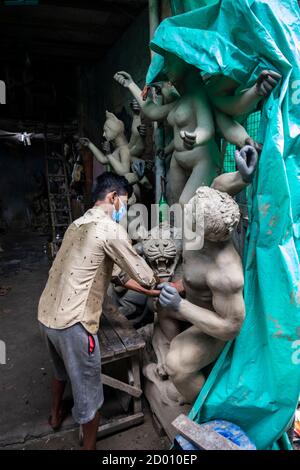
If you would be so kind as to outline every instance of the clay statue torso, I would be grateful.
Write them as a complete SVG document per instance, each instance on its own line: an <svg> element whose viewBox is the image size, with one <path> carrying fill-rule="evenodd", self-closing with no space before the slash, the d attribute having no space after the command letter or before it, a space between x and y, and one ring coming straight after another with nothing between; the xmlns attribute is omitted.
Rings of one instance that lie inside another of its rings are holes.
<svg viewBox="0 0 300 470"><path fill-rule="evenodd" d="M180 135L180 131L185 131L192 132L197 126L197 121L196 119L194 97L190 95L181 98L174 103L174 107L170 112L167 119L169 125L173 128L174 134L174 148L175 146L174 157L176 160L184 169L191 170L198 162L208 160L209 158L211 165L212 163L211 150L218 151L216 144L214 149L212 146L212 141L205 145L195 147L191 150L187 150L185 146L182 138Z"/></svg>
<svg viewBox="0 0 300 470"><path fill-rule="evenodd" d="M218 289L228 282L228 277L234 283L233 274L238 278L243 279L243 274L241 260L232 243L228 241L220 251L220 246L214 248L214 244L210 244L209 248L209 252L205 250L198 251L190 250L184 251L183 262L183 281L186 293L186 298L195 305L206 308L213 308L212 303L212 290ZM234 265L234 271L232 271L232 265Z"/></svg>

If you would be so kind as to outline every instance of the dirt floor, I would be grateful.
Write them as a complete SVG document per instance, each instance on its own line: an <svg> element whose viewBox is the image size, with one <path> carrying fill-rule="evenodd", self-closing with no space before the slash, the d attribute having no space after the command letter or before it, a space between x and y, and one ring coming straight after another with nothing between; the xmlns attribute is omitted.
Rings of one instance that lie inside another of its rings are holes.
<svg viewBox="0 0 300 470"><path fill-rule="evenodd" d="M40 336L36 317L39 297L47 279L49 264L45 251L46 237L28 233L18 233L2 238L1 242L4 252L0 254L0 340L6 343L6 365L0 364L0 448L41 449L78 449L78 430L74 430L75 424L71 416L67 419L61 432L56 434L50 433L47 421L49 411L50 393L51 367L46 350ZM150 412L146 409L144 424L107 438L98 442L98 449L140 449L153 450L166 449L170 446L167 439L159 437L153 426Z"/></svg>

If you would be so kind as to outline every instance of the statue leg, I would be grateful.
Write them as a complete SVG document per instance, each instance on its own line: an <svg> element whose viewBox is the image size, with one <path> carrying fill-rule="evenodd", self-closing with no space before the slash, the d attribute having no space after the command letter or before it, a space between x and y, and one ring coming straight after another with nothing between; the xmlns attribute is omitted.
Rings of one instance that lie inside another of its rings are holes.
<svg viewBox="0 0 300 470"><path fill-rule="evenodd" d="M224 346L224 342L200 332L198 328L192 326L177 336L172 340L167 358L167 371L175 386L178 390L185 398L189 403L193 403L198 395L205 382L205 378L201 370L206 366L217 359Z"/></svg>
<svg viewBox="0 0 300 470"><path fill-rule="evenodd" d="M162 308L158 303L157 310L157 320L155 321L154 328L152 343L157 359L157 372L160 377L164 379L168 377L166 366L166 361L167 355L169 351L170 345L171 340L178 335L181 331L180 323L177 319L173 317L173 311L168 309Z"/></svg>
<svg viewBox="0 0 300 470"><path fill-rule="evenodd" d="M180 196L186 184L188 177L185 170L178 164L174 156L172 156L170 167L167 177L167 198L169 206L179 202Z"/></svg>
<svg viewBox="0 0 300 470"><path fill-rule="evenodd" d="M215 174L211 165L211 162L209 162L205 159L197 164L194 168L183 189L179 199L179 203L183 206L189 202L191 198L195 195L196 190L201 186L209 186Z"/></svg>

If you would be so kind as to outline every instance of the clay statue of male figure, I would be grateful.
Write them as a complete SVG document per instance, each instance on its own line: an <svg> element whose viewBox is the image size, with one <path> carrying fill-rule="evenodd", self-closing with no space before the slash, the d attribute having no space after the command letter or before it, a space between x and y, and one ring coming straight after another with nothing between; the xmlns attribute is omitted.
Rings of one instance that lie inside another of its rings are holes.
<svg viewBox="0 0 300 470"><path fill-rule="evenodd" d="M184 241L183 250L183 278L175 284L177 288L167 283L162 284L158 310L159 326L165 337L171 343L167 352L165 368L170 380L164 383L164 393L172 400L180 402L180 394L187 403L193 403L206 380L202 369L216 360L227 341L235 338L239 333L245 314L243 291L244 280L241 259L234 246L231 237L240 219L239 207L229 194L221 191L226 190L234 194L248 185L255 170L257 159L257 152L251 146L246 146L240 152L236 152L236 162L239 171L218 177L214 181L213 188L199 187L189 205L190 216L193 221L193 226L197 222L196 218L200 213L204 239L202 248L190 249L189 243ZM186 291L183 299L178 291ZM154 368L148 370L148 374L154 374Z"/></svg>

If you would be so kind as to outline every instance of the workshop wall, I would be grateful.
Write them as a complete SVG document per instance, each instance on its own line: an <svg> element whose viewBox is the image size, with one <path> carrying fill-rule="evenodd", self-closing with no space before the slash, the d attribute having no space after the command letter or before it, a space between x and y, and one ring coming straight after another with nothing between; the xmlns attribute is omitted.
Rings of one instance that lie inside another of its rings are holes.
<svg viewBox="0 0 300 470"><path fill-rule="evenodd" d="M108 110L117 114L119 118L123 120L127 129L129 128L131 119L129 109L129 104L132 97L130 93L113 80L114 73L121 70L125 70L131 74L140 87L144 86L146 72L150 62L149 39L149 29L148 8L135 19L131 25L112 48L108 50L104 58L96 64L80 66L79 75L79 97L78 101L79 107L78 112L82 132L96 144L99 145L102 135L102 130L105 119L105 111Z"/></svg>
<svg viewBox="0 0 300 470"><path fill-rule="evenodd" d="M0 229L7 229L20 230L30 226L32 228L41 228L47 221L47 214L44 209L43 202L47 194L47 190L44 172L44 161L41 157L42 148L38 143L34 146L26 147L22 145L8 144L0 143L0 172L1 176L0 195Z"/></svg>

